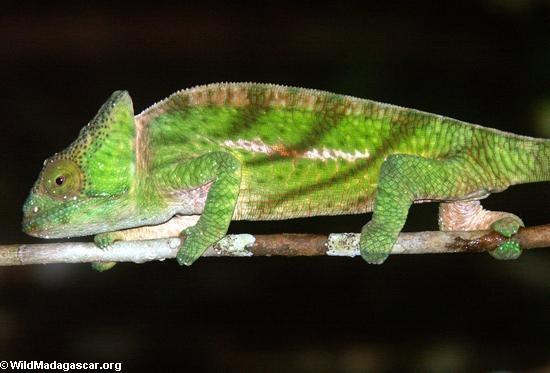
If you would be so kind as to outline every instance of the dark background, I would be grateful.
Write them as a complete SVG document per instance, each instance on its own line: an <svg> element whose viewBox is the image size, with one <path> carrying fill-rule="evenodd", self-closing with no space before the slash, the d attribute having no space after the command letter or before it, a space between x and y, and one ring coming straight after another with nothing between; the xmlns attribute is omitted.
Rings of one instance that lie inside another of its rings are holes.
<svg viewBox="0 0 550 373"><path fill-rule="evenodd" d="M215 81L261 81L316 88L408 106L527 135L550 137L550 6L542 1L489 0L454 2L405 1L365 2L360 6L313 3L291 6L283 2L231 5L208 1L178 5L153 2L147 5L101 3L15 6L19 2L3 2L0 14L1 149L0 164L0 243L39 242L20 232L21 206L46 157L66 147L114 89L128 89L137 112L179 89ZM125 371L177 368L183 371L281 371L350 372L411 369L438 371L465 371L550 368L550 250L531 250L514 262L498 262L486 254L393 256L383 266L369 266L358 258L306 258L202 259L190 268L181 268L173 261L121 265L100 275L84 264L0 268L0 359L121 362ZM548 223L550 194L547 182L513 187L484 201L486 207L514 211L529 225ZM233 224L230 232L318 232L359 231L369 216L355 216L274 222ZM436 230L437 204L413 206L405 230Z"/></svg>

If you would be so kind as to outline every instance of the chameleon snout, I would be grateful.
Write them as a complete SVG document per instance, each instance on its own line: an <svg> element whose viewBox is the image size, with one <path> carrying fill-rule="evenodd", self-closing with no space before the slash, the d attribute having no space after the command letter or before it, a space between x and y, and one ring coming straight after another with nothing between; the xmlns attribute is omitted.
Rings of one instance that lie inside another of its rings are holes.
<svg viewBox="0 0 550 373"><path fill-rule="evenodd" d="M37 220L42 209L38 205L38 203L31 195L25 202L23 206L23 213L22 228L23 232L29 235L36 237L42 237L42 231L40 228Z"/></svg>
<svg viewBox="0 0 550 373"><path fill-rule="evenodd" d="M24 215L22 223L22 228L23 232L31 236L38 237L37 229L36 224L33 223L32 219L30 219Z"/></svg>
<svg viewBox="0 0 550 373"><path fill-rule="evenodd" d="M28 214L25 211L24 214L22 222L22 228L23 232L27 234L35 237L39 237L40 235L38 227L35 219L36 213Z"/></svg>

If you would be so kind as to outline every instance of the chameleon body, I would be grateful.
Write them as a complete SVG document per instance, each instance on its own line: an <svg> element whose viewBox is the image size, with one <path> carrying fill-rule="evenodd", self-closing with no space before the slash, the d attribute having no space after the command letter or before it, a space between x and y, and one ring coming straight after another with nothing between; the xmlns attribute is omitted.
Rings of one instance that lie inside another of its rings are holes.
<svg viewBox="0 0 550 373"><path fill-rule="evenodd" d="M32 235L48 238L96 234L95 242L102 248L119 239L181 234L184 239L177 257L180 264L190 265L210 246L225 235L231 220L272 220L323 215L356 214L373 211L372 220L362 229L360 248L363 257L370 263L381 263L388 256L405 222L409 208L413 202L440 201L440 228L446 230L464 230L492 228L510 238L523 223L515 215L484 210L477 200L515 184L550 180L550 140L521 136L411 109L315 90L254 83L219 83L180 91L134 116L131 98L126 91L116 91L68 148L48 159L24 206L23 230ZM522 251L512 238L492 254L501 259L516 258ZM179 229L178 216L201 214L196 226Z"/></svg>

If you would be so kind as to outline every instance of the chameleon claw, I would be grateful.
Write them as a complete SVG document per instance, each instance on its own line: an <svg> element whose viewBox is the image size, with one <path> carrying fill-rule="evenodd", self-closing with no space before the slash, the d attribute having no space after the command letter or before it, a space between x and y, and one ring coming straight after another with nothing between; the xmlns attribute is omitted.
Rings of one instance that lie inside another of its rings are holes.
<svg viewBox="0 0 550 373"><path fill-rule="evenodd" d="M520 244L517 241L511 240L505 242L500 245L496 249L489 252L494 258L501 260L512 260L516 259L521 255L522 251Z"/></svg>

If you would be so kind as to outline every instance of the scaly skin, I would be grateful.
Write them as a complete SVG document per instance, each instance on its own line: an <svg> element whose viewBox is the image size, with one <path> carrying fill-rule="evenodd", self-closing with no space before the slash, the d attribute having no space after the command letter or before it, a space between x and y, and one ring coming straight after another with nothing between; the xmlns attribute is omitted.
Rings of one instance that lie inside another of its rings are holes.
<svg viewBox="0 0 550 373"><path fill-rule="evenodd" d="M91 123L67 149L47 160L45 166L25 204L23 228L29 234L44 237L59 237L97 234L96 243L103 247L125 236L121 229L162 224L176 215L202 215L196 225L182 230L183 244L177 258L181 264L190 265L211 245L224 236L231 220L272 220L311 216L365 213L373 210L372 220L363 228L360 243L361 254L370 263L382 263L388 256L404 223L411 203L422 201L440 201L445 202L474 201L514 184L550 180L550 140L529 138L469 124L452 119L415 110L313 90L249 83L204 85L178 92L134 117L131 99L126 92L115 92ZM466 230L488 225L511 239L492 254L501 259L516 258L521 252L512 236L522 224L520 219L477 209ZM459 212L447 221L460 220L463 213Z"/></svg>

